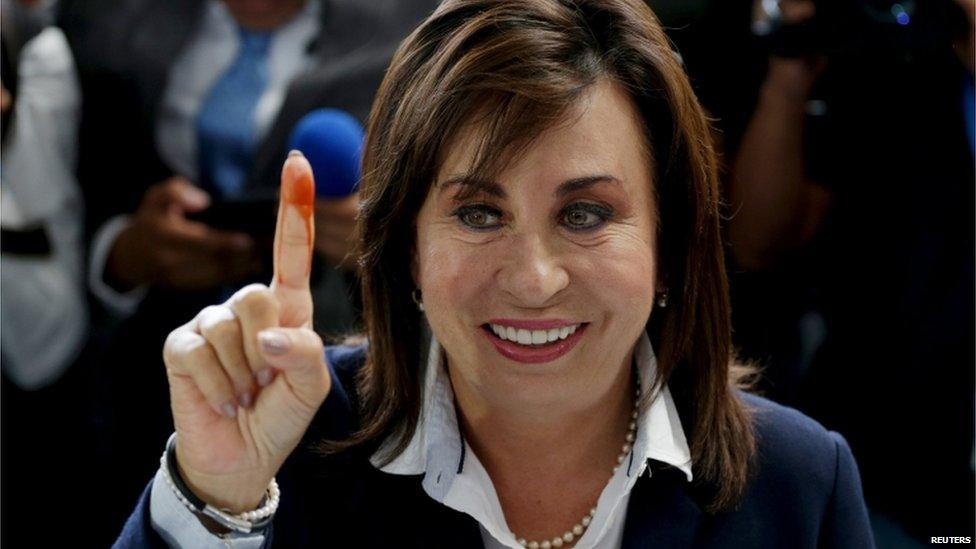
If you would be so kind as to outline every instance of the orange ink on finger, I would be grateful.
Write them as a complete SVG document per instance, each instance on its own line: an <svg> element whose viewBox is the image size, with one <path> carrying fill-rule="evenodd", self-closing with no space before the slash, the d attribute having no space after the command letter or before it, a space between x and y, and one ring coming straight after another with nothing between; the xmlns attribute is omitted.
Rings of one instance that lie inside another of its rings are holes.
<svg viewBox="0 0 976 549"><path fill-rule="evenodd" d="M298 153L293 152L285 163L281 194L281 200L285 206L284 210L292 206L304 222L308 243L306 276L310 275L311 263L311 256L313 249L313 222L315 199L315 188L314 181L310 167L305 159ZM277 253L282 253L279 249Z"/></svg>

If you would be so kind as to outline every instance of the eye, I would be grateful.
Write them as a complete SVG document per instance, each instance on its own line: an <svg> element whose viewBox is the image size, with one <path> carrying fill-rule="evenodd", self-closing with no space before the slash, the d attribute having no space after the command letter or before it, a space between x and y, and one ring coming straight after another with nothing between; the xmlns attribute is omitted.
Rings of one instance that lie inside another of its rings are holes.
<svg viewBox="0 0 976 549"><path fill-rule="evenodd" d="M455 210L452 215L458 218L462 225L475 230L490 230L500 226L501 212L494 208L481 204L463 206Z"/></svg>
<svg viewBox="0 0 976 549"><path fill-rule="evenodd" d="M595 229L602 225L612 217L613 213L612 209L606 206L592 203L576 203L570 205L563 210L561 216L561 223L568 228L575 231L586 231Z"/></svg>

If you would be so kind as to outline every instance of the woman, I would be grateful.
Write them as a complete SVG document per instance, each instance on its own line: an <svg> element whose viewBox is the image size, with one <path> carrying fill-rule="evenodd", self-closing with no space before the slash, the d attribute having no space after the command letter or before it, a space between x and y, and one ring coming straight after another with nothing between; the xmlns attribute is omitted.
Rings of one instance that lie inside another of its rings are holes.
<svg viewBox="0 0 976 549"><path fill-rule="evenodd" d="M360 227L366 345L324 349L309 327L312 311L307 288L311 190L307 163L297 154L285 164L272 285L249 287L173 332L164 347L176 430L154 480L119 540L121 547L157 543L221 547L229 538L242 545L416 547L865 546L871 545L856 468L844 440L795 412L736 391L742 372L731 365L727 295L719 230L719 199L708 125L654 15L639 1L463 0L445 2L406 40L395 56L373 107L365 151Z"/></svg>

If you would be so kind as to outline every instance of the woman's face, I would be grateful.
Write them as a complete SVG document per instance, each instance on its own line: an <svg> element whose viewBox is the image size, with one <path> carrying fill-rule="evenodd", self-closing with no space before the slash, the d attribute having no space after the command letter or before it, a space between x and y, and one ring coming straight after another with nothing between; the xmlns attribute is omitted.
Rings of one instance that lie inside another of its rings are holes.
<svg viewBox="0 0 976 549"><path fill-rule="evenodd" d="M432 330L445 350L456 391L469 391L488 403L565 402L568 397L583 406L598 401L629 362L631 352L648 319L655 295L655 208L652 196L652 162L633 102L623 88L606 80L593 85L566 122L543 132L524 153L493 181L474 181L468 178L478 126L456 138L418 215L414 273ZM478 192L463 200L458 194L473 188Z"/></svg>

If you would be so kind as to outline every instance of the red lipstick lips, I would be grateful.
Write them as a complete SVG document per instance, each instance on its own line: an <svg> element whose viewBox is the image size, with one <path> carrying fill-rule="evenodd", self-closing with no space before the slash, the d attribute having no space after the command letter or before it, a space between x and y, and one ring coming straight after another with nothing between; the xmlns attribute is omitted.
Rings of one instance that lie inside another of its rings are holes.
<svg viewBox="0 0 976 549"><path fill-rule="evenodd" d="M571 334L564 339L545 344L528 346L512 341L501 339L492 331L490 325L485 325L482 331L498 352L505 357L514 361L529 364L539 364L553 361L566 354L578 343L589 324L584 322ZM537 321L500 319L493 320L489 323L518 329L535 330L546 330L577 325L578 323L560 320L541 320Z"/></svg>

